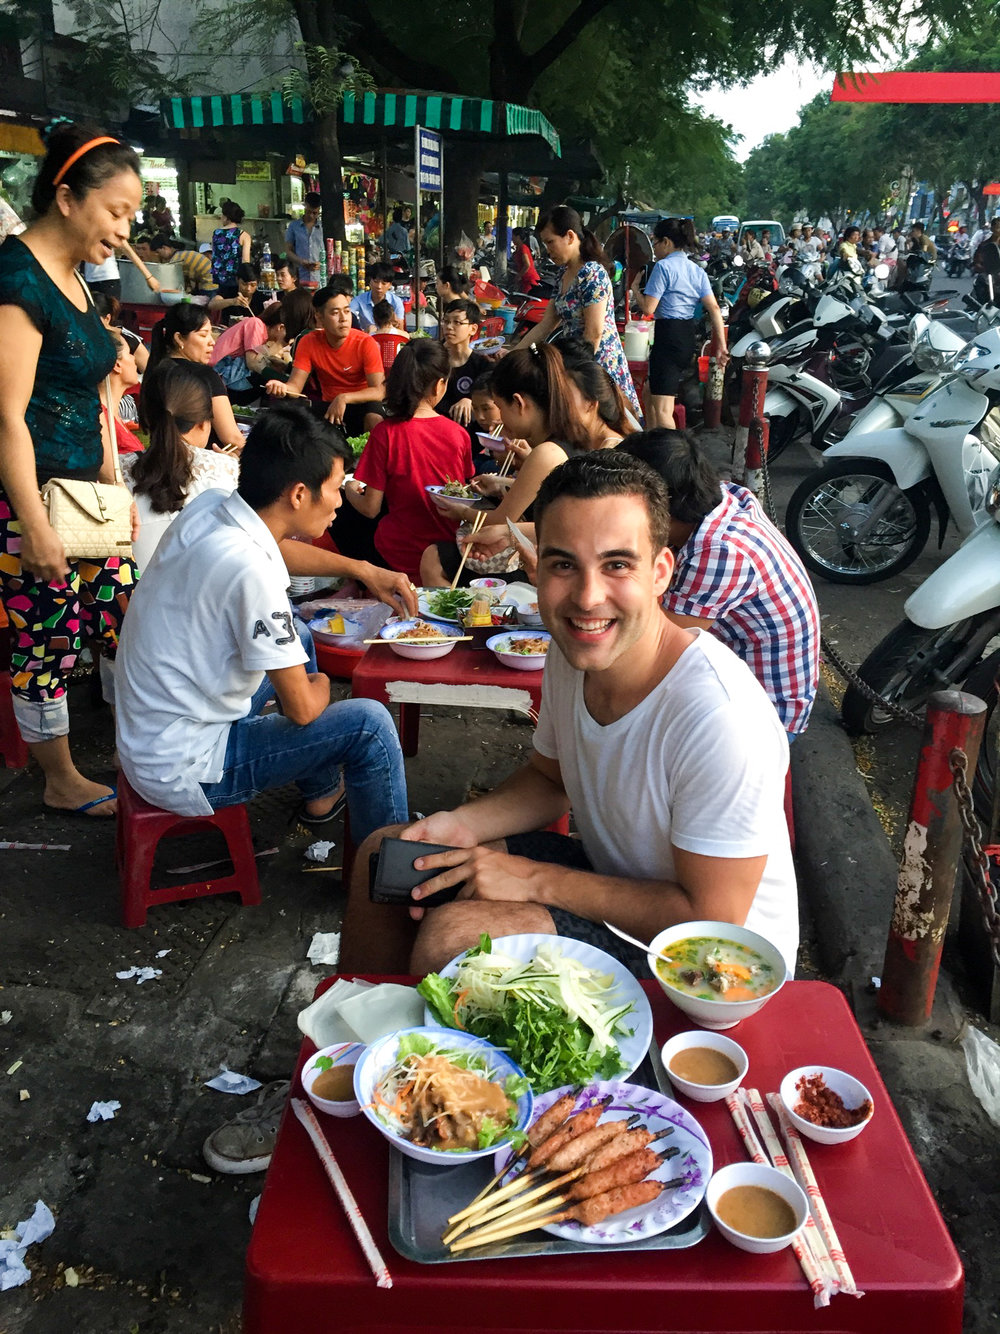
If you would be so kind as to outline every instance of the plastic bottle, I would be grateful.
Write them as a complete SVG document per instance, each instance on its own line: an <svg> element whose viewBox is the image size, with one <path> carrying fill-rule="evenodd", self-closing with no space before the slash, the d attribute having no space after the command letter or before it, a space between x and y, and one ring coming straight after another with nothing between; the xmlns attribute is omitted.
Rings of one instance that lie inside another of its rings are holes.
<svg viewBox="0 0 1000 1334"><path fill-rule="evenodd" d="M261 258L260 269L260 286L267 291L273 291L276 286L276 279L269 242L265 241Z"/></svg>

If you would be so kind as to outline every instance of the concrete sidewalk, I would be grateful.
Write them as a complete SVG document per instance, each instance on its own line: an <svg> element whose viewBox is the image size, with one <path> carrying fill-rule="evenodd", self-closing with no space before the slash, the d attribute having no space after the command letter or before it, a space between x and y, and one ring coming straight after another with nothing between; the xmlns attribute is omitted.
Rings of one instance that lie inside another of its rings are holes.
<svg viewBox="0 0 1000 1334"><path fill-rule="evenodd" d="M312 870L302 854L309 839L288 830L292 791L254 803L256 846L280 850L260 859L264 902L253 909L219 897L157 908L140 931L120 927L111 824L41 816L39 774L31 769L13 775L0 771L3 839L71 844L70 852L0 852L2 950L0 1010L12 1012L0 1033L0 1124L4 1166L0 1226L27 1218L40 1197L56 1214L55 1233L28 1253L31 1283L0 1295L0 1334L105 1334L131 1331L194 1334L239 1330L243 1258L250 1231L248 1211L264 1177L218 1178L201 1161L204 1135L246 1103L203 1086L224 1065L265 1081L289 1075L299 1044L294 1018L327 970L304 960L313 931L337 929L343 900L337 871ZM995 1154L996 1132L968 1089L961 1050L953 1043L965 1015L950 977L943 979L933 1026L927 1033L900 1032L878 1021L865 985L879 968L894 885L895 865L831 708L822 702L810 730L793 749L800 884L804 909L804 973L841 983L856 1002L867 1037L965 1261L969 1286L967 1331L997 1330L1000 1289L994 1258L1000 1213ZM412 805L427 810L461 801L470 787L489 788L520 762L531 740L528 724L498 715L437 709L423 722L420 755L407 763ZM73 689L74 745L88 770L110 770L110 732L107 711L90 707L85 682ZM163 858L168 867L208 859L213 853L180 842ZM116 1119L89 1125L85 1117L94 1099L121 1101ZM163 975L141 986L114 976L134 964L159 968Z"/></svg>

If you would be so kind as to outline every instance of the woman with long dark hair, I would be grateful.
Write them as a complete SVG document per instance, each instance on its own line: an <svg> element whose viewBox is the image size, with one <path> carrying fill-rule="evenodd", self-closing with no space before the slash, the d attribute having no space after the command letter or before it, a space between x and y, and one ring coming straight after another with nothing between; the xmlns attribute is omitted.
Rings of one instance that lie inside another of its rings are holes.
<svg viewBox="0 0 1000 1334"><path fill-rule="evenodd" d="M719 306L704 270L689 260L689 253L697 245L693 223L690 219L668 218L659 221L654 227L653 252L655 263L644 290L640 292L641 275L635 280L632 291L642 312L655 317L654 339L649 358L650 426L674 428L674 403L682 377L690 366L696 351L695 309L700 301L708 314L712 328L711 352L722 367L729 360L725 328Z"/></svg>
<svg viewBox="0 0 1000 1334"><path fill-rule="evenodd" d="M456 422L434 411L447 387L450 363L443 345L424 339L412 341L399 350L387 377L388 418L374 427L345 492L349 503L362 515L374 519L386 501L389 510L380 520L374 536L374 546L389 568L402 571L415 581L419 577L420 556L430 543L453 536L454 524L433 505L426 487L451 481L467 482L473 475L471 444L468 432Z"/></svg>
<svg viewBox="0 0 1000 1334"><path fill-rule="evenodd" d="M553 262L560 266L559 287L540 321L518 346L522 348L545 341L559 327L569 337L583 340L594 348L596 358L620 388L632 412L638 417L641 412L615 321L614 296L611 281L612 267L595 235L585 228L578 213L567 205L560 205L541 215L535 232Z"/></svg>
<svg viewBox="0 0 1000 1334"><path fill-rule="evenodd" d="M134 545L134 556L140 571L147 567L161 538L185 505L205 489L234 490L239 479L236 459L205 449L212 427L212 399L205 381L193 364L167 357L144 380L141 402L149 433L149 445L143 453L130 455L122 464L124 476L136 502L141 522L140 536Z"/></svg>
<svg viewBox="0 0 1000 1334"><path fill-rule="evenodd" d="M235 298L238 293L238 271L241 264L249 264L251 253L251 236L241 227L245 214L243 209L234 201L228 199L223 201L220 211L224 220L221 226L214 230L212 237L212 277L219 289L219 295L225 299Z"/></svg>
<svg viewBox="0 0 1000 1334"><path fill-rule="evenodd" d="M152 330L149 368L154 369L165 357L185 361L195 367L209 391L212 401L212 416L213 428L210 443L237 452L243 448L243 438L236 423L224 381L209 363L215 340L210 320L203 307L188 303L168 307L167 314ZM140 419L145 422L140 400Z"/></svg>
<svg viewBox="0 0 1000 1334"><path fill-rule="evenodd" d="M128 558L70 559L41 502L40 487L51 478L114 482L112 435L102 422L97 388L115 366L117 351L76 270L82 262L100 264L128 239L131 222L142 201L139 158L127 144L92 127L63 120L52 124L31 199L36 219L20 236L9 236L0 248L0 550L0 592L12 626L11 674L14 715L20 732L44 774L44 808L94 818L114 815L114 790L79 773L70 754L66 678L81 651L84 628L109 656L116 651L121 621L135 578L135 564Z"/></svg>
<svg viewBox="0 0 1000 1334"><path fill-rule="evenodd" d="M475 560L493 560L511 547L507 520L516 521L529 514L539 488L547 475L572 455L616 443L601 417L595 400L585 405L557 345L539 344L513 351L499 362L491 377L491 392L500 412L507 438L522 461L512 486L475 539L472 555ZM461 547L454 541L429 547L421 563L422 583L428 586L448 584L459 566ZM450 511L453 522L468 517L460 509L441 501ZM483 486L494 479L483 479Z"/></svg>

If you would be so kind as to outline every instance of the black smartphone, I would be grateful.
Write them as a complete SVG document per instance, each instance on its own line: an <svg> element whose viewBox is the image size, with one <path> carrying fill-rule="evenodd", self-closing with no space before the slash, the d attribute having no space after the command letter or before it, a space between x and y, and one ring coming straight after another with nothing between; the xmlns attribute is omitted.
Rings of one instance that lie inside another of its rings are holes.
<svg viewBox="0 0 1000 1334"><path fill-rule="evenodd" d="M416 842L386 837L377 853L371 854L369 873L370 878L369 893L370 900L375 903L402 904L413 904L411 890L440 873L437 869L416 870L413 863L417 857L454 850L451 846ZM418 901L420 907L433 907L452 901L463 886L463 882Z"/></svg>

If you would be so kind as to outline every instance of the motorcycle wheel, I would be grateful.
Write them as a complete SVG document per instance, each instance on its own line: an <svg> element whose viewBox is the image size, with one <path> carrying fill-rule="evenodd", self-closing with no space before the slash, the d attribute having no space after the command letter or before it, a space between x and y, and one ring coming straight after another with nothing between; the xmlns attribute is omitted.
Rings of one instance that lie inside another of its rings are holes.
<svg viewBox="0 0 1000 1334"><path fill-rule="evenodd" d="M785 520L786 535L810 571L832 582L865 585L889 578L911 564L923 549L929 533L931 516L927 495L919 488L898 490L886 465L878 461L836 459L824 465L797 487L789 502ZM876 503L888 498L890 503L877 524L863 541L854 543L842 529L857 519L863 519Z"/></svg>
<svg viewBox="0 0 1000 1334"><path fill-rule="evenodd" d="M968 675L963 686L964 691L983 700L987 706L985 725L975 774L972 783L974 802L978 817L988 829L992 823L998 760L997 748L1000 743L1000 712L996 709L1000 694L1000 649L978 663Z"/></svg>
<svg viewBox="0 0 1000 1334"><path fill-rule="evenodd" d="M970 693L972 674L966 665L956 666L966 646L985 620L992 618L993 613L984 613L940 629L927 629L905 621L896 626L872 651L858 670L858 676L877 693L903 708L917 710L924 705L931 694L955 685L964 678ZM845 693L841 708L841 716L845 729L852 735L875 732L897 720L888 710L866 699L858 688L851 684Z"/></svg>

